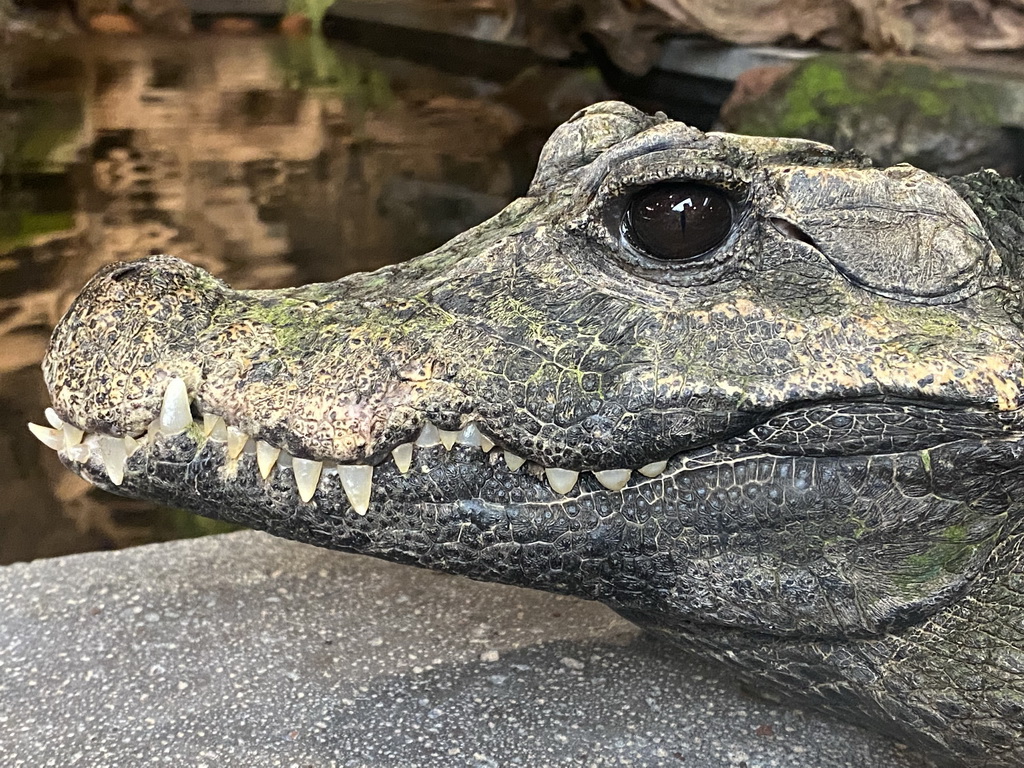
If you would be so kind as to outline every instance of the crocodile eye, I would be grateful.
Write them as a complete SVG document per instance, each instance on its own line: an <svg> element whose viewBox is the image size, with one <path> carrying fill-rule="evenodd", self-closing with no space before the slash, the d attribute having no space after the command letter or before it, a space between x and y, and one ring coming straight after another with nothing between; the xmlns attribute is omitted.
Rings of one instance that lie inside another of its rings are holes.
<svg viewBox="0 0 1024 768"><path fill-rule="evenodd" d="M693 183L664 183L647 188L633 196L623 221L623 232L630 242L654 258L675 261L690 260L711 250L723 242L732 227L732 208L726 195L714 188Z"/></svg>

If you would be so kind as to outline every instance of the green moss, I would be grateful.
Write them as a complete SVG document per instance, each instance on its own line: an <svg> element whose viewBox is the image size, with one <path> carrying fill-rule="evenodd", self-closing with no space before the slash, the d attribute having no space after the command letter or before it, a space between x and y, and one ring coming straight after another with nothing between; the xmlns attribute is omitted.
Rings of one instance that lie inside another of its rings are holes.
<svg viewBox="0 0 1024 768"><path fill-rule="evenodd" d="M954 525L946 528L943 532L944 538L948 541L961 543L966 541L967 533L966 527L962 525Z"/></svg>
<svg viewBox="0 0 1024 768"><path fill-rule="evenodd" d="M779 116L779 128L783 135L800 135L827 120L823 107L844 106L852 101L852 93L844 73L836 66L826 59L812 61L797 71L791 86L785 94L783 111Z"/></svg>
<svg viewBox="0 0 1024 768"><path fill-rule="evenodd" d="M930 117L936 117L945 115L948 110L948 106L937 93L931 92L921 92L916 95L916 106L923 116Z"/></svg>
<svg viewBox="0 0 1024 768"><path fill-rule="evenodd" d="M286 13L291 14L300 14L309 18L312 23L312 28L315 33L319 33L325 13L333 4L334 0L288 0L286 7Z"/></svg>
<svg viewBox="0 0 1024 768"><path fill-rule="evenodd" d="M872 304L875 317L888 318L913 330L921 339L930 343L929 350L934 349L937 345L948 344L951 339L958 346L979 341L980 327L968 323L958 316L930 306L900 305L887 304L881 301L876 301Z"/></svg>
<svg viewBox="0 0 1024 768"><path fill-rule="evenodd" d="M279 349L302 349L306 347L303 341L311 333L309 325L301 320L305 310L299 309L305 302L286 298L262 304L254 303L246 307L245 318L255 324L270 328ZM219 322L230 322L230 318L222 318Z"/></svg>
<svg viewBox="0 0 1024 768"><path fill-rule="evenodd" d="M941 125L958 122L988 126L998 125L999 90L992 84L972 81L932 65L898 60L875 60L837 54L828 54L805 61L774 85L764 97L739 108L735 116L735 130L756 135L800 137L830 141L841 126L849 126L853 115L878 115L885 121L897 124L909 119L938 121Z"/></svg>
<svg viewBox="0 0 1024 768"><path fill-rule="evenodd" d="M967 529L961 525L952 525L943 530L940 540L932 544L924 553L912 555L907 559L908 569L906 575L907 583L920 583L933 580L943 573L959 573L975 550L975 545L967 540Z"/></svg>
<svg viewBox="0 0 1024 768"><path fill-rule="evenodd" d="M346 99L353 107L361 109L381 109L389 107L395 100L389 77L384 72L361 64L344 56L318 33L307 37L287 38L275 59L283 71L289 86L299 90L337 94Z"/></svg>
<svg viewBox="0 0 1024 768"><path fill-rule="evenodd" d="M67 165L75 161L77 152L82 144L83 106L78 98L55 98L19 101L16 106L18 118L12 130L0 131L0 151L5 157L4 172L52 172L65 170Z"/></svg>
<svg viewBox="0 0 1024 768"><path fill-rule="evenodd" d="M244 527L233 524L196 515L182 510L168 509L163 516L163 523L157 533L157 540L165 540L185 538L194 538L209 535L226 533L242 529Z"/></svg>
<svg viewBox="0 0 1024 768"><path fill-rule="evenodd" d="M70 210L50 213L28 213L16 214L10 219L0 222L0 251L8 251L28 244L36 237L47 234L71 229L74 225L74 215Z"/></svg>

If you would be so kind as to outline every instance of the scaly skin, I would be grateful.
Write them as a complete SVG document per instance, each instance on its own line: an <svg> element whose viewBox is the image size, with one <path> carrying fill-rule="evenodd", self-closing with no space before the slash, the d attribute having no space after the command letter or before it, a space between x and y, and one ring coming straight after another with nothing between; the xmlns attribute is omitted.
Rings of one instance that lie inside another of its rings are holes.
<svg viewBox="0 0 1024 768"><path fill-rule="evenodd" d="M1024 765L1024 444L1020 261L1011 236L1024 206L1019 188L988 173L946 182L906 166L873 170L863 159L808 142L709 134L611 102L581 112L550 138L529 195L431 254L371 274L281 291L234 291L198 268L164 255L109 267L93 278L56 330L43 368L59 418L93 434L142 437L115 486L96 449L65 446L60 456L71 469L102 487L317 544L471 576L594 598L677 643L733 665L745 675L885 730L952 765ZM723 244L687 263L664 262L625 244L619 229L631 194L666 180L692 180L729 192L735 218ZM198 423L166 435L151 427L171 378L184 380L193 407L296 457L327 462L314 496L302 502L287 461L263 480L251 449L231 458L221 433L206 437ZM415 437L428 420L449 431L474 423L498 448L421 446L403 474L390 451ZM373 465L372 495L365 515L356 513L333 466ZM593 473L660 462L668 468L651 478L635 471L621 490L607 489ZM570 491L555 492L542 467L580 471ZM503 449L530 461L513 472L501 458Z"/></svg>

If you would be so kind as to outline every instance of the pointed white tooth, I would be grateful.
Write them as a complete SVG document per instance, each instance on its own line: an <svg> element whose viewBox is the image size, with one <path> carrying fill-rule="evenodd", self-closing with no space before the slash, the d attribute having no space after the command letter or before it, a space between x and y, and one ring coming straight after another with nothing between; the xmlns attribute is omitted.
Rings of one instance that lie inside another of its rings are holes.
<svg viewBox="0 0 1024 768"><path fill-rule="evenodd" d="M80 443L76 445L66 445L63 452L73 461L79 463L84 463L88 461L90 450L89 446L84 443Z"/></svg>
<svg viewBox="0 0 1024 768"><path fill-rule="evenodd" d="M595 477L605 488L615 491L621 490L629 481L631 474L631 469L615 469L594 472Z"/></svg>
<svg viewBox="0 0 1024 768"><path fill-rule="evenodd" d="M557 468L545 468L544 472L547 479L553 490L561 494L565 494L572 490L577 481L579 473L575 471Z"/></svg>
<svg viewBox="0 0 1024 768"><path fill-rule="evenodd" d="M227 442L228 438L227 425L223 420L218 417L209 435L209 439L221 442Z"/></svg>
<svg viewBox="0 0 1024 768"><path fill-rule="evenodd" d="M483 452L488 453L495 447L495 443L485 435L479 432L480 446Z"/></svg>
<svg viewBox="0 0 1024 768"><path fill-rule="evenodd" d="M256 441L256 452L257 462L261 476L265 481L268 477L282 450L263 441Z"/></svg>
<svg viewBox="0 0 1024 768"><path fill-rule="evenodd" d="M373 467L369 465L338 465L338 472L346 495L355 512L361 516L366 514L369 506L372 484Z"/></svg>
<svg viewBox="0 0 1024 768"><path fill-rule="evenodd" d="M65 423L62 429L64 438L64 442L67 447L75 446L81 443L85 433L81 430L69 424Z"/></svg>
<svg viewBox="0 0 1024 768"><path fill-rule="evenodd" d="M56 451L60 451L64 448L65 444L64 434L62 430L54 429L29 422L28 428L44 445Z"/></svg>
<svg viewBox="0 0 1024 768"><path fill-rule="evenodd" d="M52 428L59 430L63 427L64 422L61 420L52 407L47 407L44 412L45 418Z"/></svg>
<svg viewBox="0 0 1024 768"><path fill-rule="evenodd" d="M104 435L100 435L99 440L99 452L106 467L107 472L111 482L118 486L122 485L127 457L125 442L120 438Z"/></svg>
<svg viewBox="0 0 1024 768"><path fill-rule="evenodd" d="M164 434L174 434L182 431L192 424L192 418L187 390L184 380L174 376L169 382L165 391L159 421L160 431Z"/></svg>
<svg viewBox="0 0 1024 768"><path fill-rule="evenodd" d="M323 463L319 461L292 457L292 467L300 499L307 503L312 499L317 487L322 470Z"/></svg>
<svg viewBox="0 0 1024 768"><path fill-rule="evenodd" d="M514 454L507 450L504 450L504 459L510 471L514 472L520 468L525 463L525 459Z"/></svg>
<svg viewBox="0 0 1024 768"><path fill-rule="evenodd" d="M438 428L428 421L423 427L420 434L414 444L419 447L429 447L441 444Z"/></svg>
<svg viewBox="0 0 1024 768"><path fill-rule="evenodd" d="M236 459L242 452L249 437L247 434L238 429L233 426L227 426L227 453L230 459Z"/></svg>
<svg viewBox="0 0 1024 768"><path fill-rule="evenodd" d="M127 435L123 440L126 452L126 457L130 457L133 453L139 449L140 445L139 441Z"/></svg>
<svg viewBox="0 0 1024 768"><path fill-rule="evenodd" d="M400 473L404 475L409 471L411 465L413 453L413 443L405 443L396 447L392 452L392 456Z"/></svg>
<svg viewBox="0 0 1024 768"><path fill-rule="evenodd" d="M657 461L648 464L642 467L638 470L641 474L647 477L655 477L661 474L667 468L667 461Z"/></svg>
<svg viewBox="0 0 1024 768"><path fill-rule="evenodd" d="M455 443L460 432L444 430L438 430L439 438L445 449L450 451Z"/></svg>
<svg viewBox="0 0 1024 768"><path fill-rule="evenodd" d="M480 447L481 443L481 435L478 428L475 424L470 423L459 432L456 433L455 442L464 445Z"/></svg>
<svg viewBox="0 0 1024 768"><path fill-rule="evenodd" d="M222 419L219 416L203 413L203 432L205 437L210 437L211 433L215 430L219 423L222 423Z"/></svg>

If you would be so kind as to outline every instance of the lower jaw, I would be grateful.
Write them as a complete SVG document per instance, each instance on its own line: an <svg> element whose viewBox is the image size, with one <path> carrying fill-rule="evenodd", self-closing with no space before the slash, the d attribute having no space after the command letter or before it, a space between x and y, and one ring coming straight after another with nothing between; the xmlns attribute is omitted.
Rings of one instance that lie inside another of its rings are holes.
<svg viewBox="0 0 1024 768"><path fill-rule="evenodd" d="M919 452L873 456L826 457L776 456L718 448L674 458L662 475L652 478L634 475L620 491L610 491L585 472L568 495L552 491L541 468L525 465L511 472L500 454L465 445L420 447L405 472L388 462L375 467L373 489L364 514L353 508L337 468L324 468L313 496L301 499L291 468L279 465L264 480L255 455L244 451L231 460L220 442L186 431L139 448L126 460L122 485L113 485L97 455L78 462L62 451L61 459L73 471L108 491L145 499L323 547L355 552L472 577L596 599L643 615L724 623L731 621L691 600L687 579L709 594L727 594L756 571L766 577L799 571L845 584L858 559L902 563L909 543L941 542L955 528L978 542L994 542L1005 518L999 501L1024 496L1024 472L1007 472L1006 462L1020 463L1013 444L984 443L936 448L930 461ZM747 595L732 615L773 614L772 634L831 632L835 628L809 626L805 607L765 612L775 593Z"/></svg>
<svg viewBox="0 0 1024 768"><path fill-rule="evenodd" d="M60 459L73 471L108 491L182 506L212 517L228 517L230 513L218 512L215 499L243 495L250 505L299 508L305 506L359 518L386 501L409 503L450 504L476 500L502 505L530 503L555 505L600 496L611 498L656 492L660 481L719 466L734 467L762 456L784 468L790 462L845 462L852 466L873 460L871 455L829 456L767 455L733 442L694 450L635 469L578 472L542 466L497 447L472 423L460 432L445 432L428 423L416 440L399 446L382 463L372 466L300 459L228 427L219 418L207 419L203 426L189 418L186 428L164 435L158 419L139 440L84 433L65 424L58 434ZM879 458L913 457L915 461L929 462L928 449L885 454ZM53 423L59 421L51 409L46 417ZM205 488L205 495L191 491Z"/></svg>

